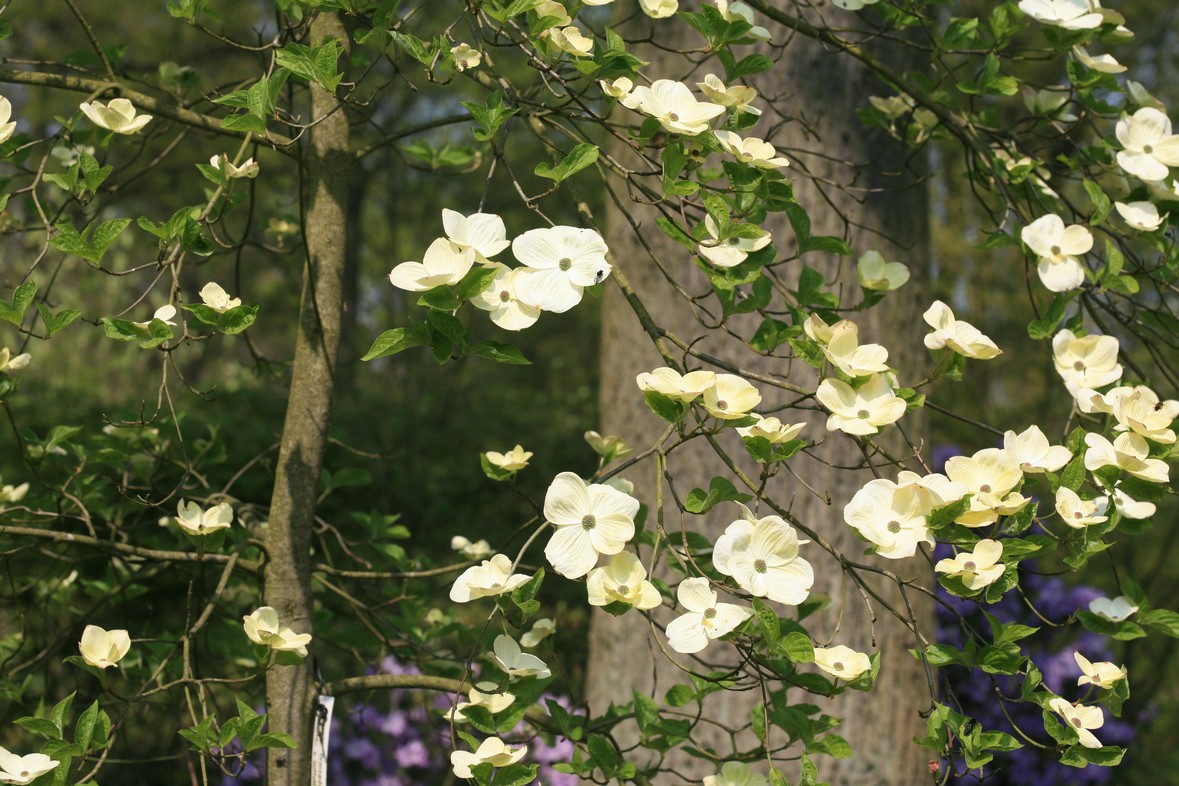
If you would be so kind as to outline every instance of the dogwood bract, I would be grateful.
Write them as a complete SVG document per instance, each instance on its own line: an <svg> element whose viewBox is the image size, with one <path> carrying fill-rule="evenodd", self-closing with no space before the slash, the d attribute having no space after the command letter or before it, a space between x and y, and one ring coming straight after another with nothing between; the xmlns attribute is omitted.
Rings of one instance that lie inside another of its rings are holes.
<svg viewBox="0 0 1179 786"><path fill-rule="evenodd" d="M84 629L79 645L79 650L83 659L87 664L101 669L105 669L116 664L126 655L129 650L131 642L127 631L121 629L109 631L94 625L87 625Z"/></svg>
<svg viewBox="0 0 1179 786"><path fill-rule="evenodd" d="M1086 388L1096 389L1121 379L1123 368L1118 362L1119 341L1113 336L1092 334L1078 338L1071 330L1061 330L1053 338L1054 365L1070 393L1075 396L1079 390Z"/></svg>
<svg viewBox="0 0 1179 786"><path fill-rule="evenodd" d="M458 577L452 586L449 595L450 599L457 603L464 603L480 598L498 596L512 591L526 582L531 578L524 574L512 574L512 560L504 554L497 554L489 560L485 560L479 565L468 568Z"/></svg>
<svg viewBox="0 0 1179 786"><path fill-rule="evenodd" d="M1169 214L1160 215L1156 206L1149 202L1139 201L1129 203L1115 202L1114 206L1121 217L1133 228L1146 232L1152 232L1158 229Z"/></svg>
<svg viewBox="0 0 1179 786"><path fill-rule="evenodd" d="M96 125L104 129L121 134L134 134L139 132L153 119L151 115L141 113L137 114L136 110L131 101L124 98L114 98L107 105L99 101L89 102L82 102L79 107L89 120Z"/></svg>
<svg viewBox="0 0 1179 786"><path fill-rule="evenodd" d="M1004 449L986 448L970 456L954 456L945 463L945 473L952 480L965 486L967 491L972 494L969 508L954 521L967 527L981 527L995 522L999 516L1015 514L1031 501L1014 490L1023 480L1023 474L1018 463Z"/></svg>
<svg viewBox="0 0 1179 786"><path fill-rule="evenodd" d="M456 535L452 537L450 544L451 549L458 552L469 559L482 559L492 554L492 550L489 544L485 539L481 539L473 543L466 537L460 535Z"/></svg>
<svg viewBox="0 0 1179 786"><path fill-rule="evenodd" d="M493 642L492 658L503 671L510 676L519 677L535 677L539 679L544 679L551 676L551 671L541 659L531 654L523 653L518 643L511 637L505 634L499 634Z"/></svg>
<svg viewBox="0 0 1179 786"><path fill-rule="evenodd" d="M492 263L497 271L492 283L482 292L469 301L476 307L489 312L492 322L505 330L518 331L531 326L538 320L542 308L524 302L520 295L519 284L524 269L520 268L512 269L499 263Z"/></svg>
<svg viewBox="0 0 1179 786"><path fill-rule="evenodd" d="M849 377L862 377L887 371L888 350L880 344L858 344L858 326L851 321L843 320L831 326L828 340L822 350L827 359Z"/></svg>
<svg viewBox="0 0 1179 786"><path fill-rule="evenodd" d="M1119 596L1113 599L1102 597L1095 598L1088 604L1089 611L1097 615L1114 622L1119 622L1123 621L1138 611L1139 607L1135 605L1125 596Z"/></svg>
<svg viewBox="0 0 1179 786"><path fill-rule="evenodd" d="M1123 518L1139 520L1148 519L1154 516L1158 507L1152 502L1134 500L1119 489L1115 487L1113 498L1113 504L1121 514ZM1093 500L1100 507L1109 508L1109 496L1100 496Z"/></svg>
<svg viewBox="0 0 1179 786"><path fill-rule="evenodd" d="M234 516L233 508L226 502L219 503L206 509L202 509L198 504L181 499L178 504L178 514L174 519L184 531L197 536L204 536L231 526Z"/></svg>
<svg viewBox="0 0 1179 786"><path fill-rule="evenodd" d="M940 559L935 566L935 571L954 577L960 578L969 589L976 590L989 586L1001 577L1005 570L1005 565L999 561L1002 555L1003 548L1001 542L991 539L984 539L977 542L973 550L960 552L953 558Z"/></svg>
<svg viewBox="0 0 1179 786"><path fill-rule="evenodd" d="M678 9L678 0L639 0L640 7L647 16L657 19L667 18L675 14Z"/></svg>
<svg viewBox="0 0 1179 786"><path fill-rule="evenodd" d="M743 2L726 0L715 0L716 7L723 18L730 22L741 20L754 26L745 34L754 39L767 42L772 40L771 34L765 27L754 24L755 20L752 8Z"/></svg>
<svg viewBox="0 0 1179 786"><path fill-rule="evenodd" d="M506 227L502 218L497 215L477 212L468 216L456 211L444 208L441 213L445 237L461 249L470 249L475 253L477 262L486 264L493 257L508 247L510 243L506 235Z"/></svg>
<svg viewBox="0 0 1179 786"><path fill-rule="evenodd" d="M15 121L10 121L12 108L10 101L5 97L0 96L0 144L7 141L14 133L17 125Z"/></svg>
<svg viewBox="0 0 1179 786"><path fill-rule="evenodd" d="M529 460L534 453L524 450L518 443L514 448L504 454L494 451L488 451L483 454L490 464L504 470L515 472L527 467Z"/></svg>
<svg viewBox="0 0 1179 786"><path fill-rule="evenodd" d="M445 238L437 238L431 244L425 253L421 262L410 261L399 264L390 272L388 278L393 285L404 290L418 292L427 291L439 286L457 284L468 273L475 263L476 255L474 249L462 247Z"/></svg>
<svg viewBox="0 0 1179 786"><path fill-rule="evenodd" d="M652 583L647 580L647 573L638 557L628 551L622 551L612 557L606 566L594 568L588 575L586 584L589 605L601 607L614 602L625 603L641 610L647 610L660 605L662 601L661 595Z"/></svg>
<svg viewBox="0 0 1179 786"><path fill-rule="evenodd" d="M659 367L650 372L644 372L637 375L636 382L641 390L655 392L672 399L684 402L691 402L717 383L717 376L714 372L703 370L693 371L683 375L668 367Z"/></svg>
<svg viewBox="0 0 1179 786"><path fill-rule="evenodd" d="M493 682L483 681L475 684L468 692L468 701L459 703L447 711L444 718L458 722L468 720L463 714L463 710L474 706L484 707L493 715L502 711L513 704L515 700L515 695L509 692L495 692L498 686Z"/></svg>
<svg viewBox="0 0 1179 786"><path fill-rule="evenodd" d="M1109 518L1102 514L1104 510L1096 500L1084 500L1074 491L1065 486L1061 486L1056 492L1055 503L1055 509L1066 525L1078 529L1082 529L1090 525L1105 522Z"/></svg>
<svg viewBox="0 0 1179 786"><path fill-rule="evenodd" d="M609 252L606 243L595 230L565 226L529 230L516 238L511 243L512 253L527 269L520 271L516 287L520 299L545 311L561 313L569 310L580 302L584 288L602 282L609 274L612 268L604 256Z"/></svg>
<svg viewBox="0 0 1179 786"><path fill-rule="evenodd" d="M588 484L573 472L562 472L554 479L546 493L544 511L546 519L558 528L545 548L545 554L556 572L570 579L583 576L593 568L600 554L613 555L619 553L634 534L634 518L639 508L639 500L603 484Z"/></svg>
<svg viewBox="0 0 1179 786"><path fill-rule="evenodd" d="M739 586L754 596L767 598L788 605L797 605L805 601L814 582L814 574L811 566L799 553L800 540L794 528L777 515L756 519L750 510L743 508L744 518L732 522L717 540L713 553L713 565L720 573L733 577Z"/></svg>
<svg viewBox="0 0 1179 786"><path fill-rule="evenodd" d="M1033 425L1018 434L1012 430L1005 431L1003 445L1005 450L1013 460L1019 463L1021 472L1035 474L1047 472L1056 472L1071 460L1073 454L1064 446L1052 446L1038 426Z"/></svg>
<svg viewBox="0 0 1179 786"><path fill-rule="evenodd" d="M966 492L965 487L937 474L922 477L908 471L902 471L895 482L882 478L869 481L856 493L844 508L844 521L875 546L877 555L891 559L900 559L914 556L919 544L924 543L932 547L935 542L927 527L927 516L934 509L960 499Z"/></svg>
<svg viewBox="0 0 1179 786"><path fill-rule="evenodd" d="M482 742L474 752L460 751L452 751L450 758L454 775L459 778L468 779L474 779L472 768L485 762L495 767L506 767L519 761L527 752L527 745L509 746L497 737L489 737Z"/></svg>
<svg viewBox="0 0 1179 786"><path fill-rule="evenodd" d="M1102 710L1099 706L1087 707L1080 705L1074 705L1065 699L1057 697L1049 701L1049 708L1061 716L1066 722L1077 734L1081 745L1088 748L1099 748L1103 745L1090 730L1101 728L1105 722Z"/></svg>
<svg viewBox="0 0 1179 786"><path fill-rule="evenodd" d="M969 323L956 319L951 309L943 301L937 300L923 314L924 321L934 328L933 332L926 335L924 339L925 346L930 349L940 349L946 346L953 351L968 358L985 360L998 356L1002 352L991 339Z"/></svg>
<svg viewBox="0 0 1179 786"><path fill-rule="evenodd" d="M40 753L36 753L19 756L0 746L0 783L7 784L28 784L57 767L61 762L52 759L47 755Z"/></svg>
<svg viewBox="0 0 1179 786"><path fill-rule="evenodd" d="M743 138L733 132L725 131L716 131L715 135L722 149L732 155L737 160L755 167L766 169L780 168L789 166L789 160L778 155L775 147L761 138L747 137Z"/></svg>
<svg viewBox="0 0 1179 786"><path fill-rule="evenodd" d="M290 628L281 626L277 610L272 607L265 606L257 609L249 615L243 617L243 627L247 636L252 642L269 647L274 650L294 652L303 657L307 655L306 645L312 641L312 634L297 634Z"/></svg>
<svg viewBox="0 0 1179 786"><path fill-rule="evenodd" d="M711 215L706 215L704 221L705 230L709 235L708 239L701 240L697 247L697 252L711 263L719 267L728 268L733 267L745 261L749 255L768 246L773 238L766 232L755 238L739 237L731 237L721 240L719 236L719 229Z"/></svg>
<svg viewBox="0 0 1179 786"><path fill-rule="evenodd" d="M815 394L817 399L830 413L826 426L828 431L840 430L848 434L864 436L878 433L879 429L900 419L906 411L906 404L904 400L896 396L882 374L873 374L856 389L839 379L823 379Z"/></svg>
<svg viewBox="0 0 1179 786"><path fill-rule="evenodd" d="M754 425L745 427L737 427L737 432L744 438L764 438L772 444L777 444L796 439L799 434L805 427L806 423L783 424L778 417L763 417L754 413L754 417L758 419Z"/></svg>
<svg viewBox="0 0 1179 786"><path fill-rule="evenodd" d="M710 120L725 112L725 108L717 104L698 101L687 86L674 80L662 79L655 81L650 87L639 85L632 91L632 98L641 112L657 119L666 131L673 133L694 136L708 130Z"/></svg>
<svg viewBox="0 0 1179 786"><path fill-rule="evenodd" d="M260 167L252 157L240 164L235 166L225 154L216 154L210 160L210 165L214 168L222 171L226 179L253 179L260 173Z"/></svg>
<svg viewBox="0 0 1179 786"><path fill-rule="evenodd" d="M28 353L12 356L7 346L0 349L0 372L7 373L11 373L26 368L31 360L31 355Z"/></svg>
<svg viewBox="0 0 1179 786"><path fill-rule="evenodd" d="M1044 286L1054 292L1064 292L1080 287L1085 281L1084 267L1077 257L1091 250L1093 243L1092 234L1085 227L1078 225L1065 226L1060 216L1049 214L1037 219L1023 228L1020 235L1022 242L1038 257L1037 272Z"/></svg>
<svg viewBox="0 0 1179 786"><path fill-rule="evenodd" d="M712 415L723 420L737 419L746 416L761 400L761 394L754 386L740 376L723 373L716 375L715 383L704 391L702 403L705 409Z"/></svg>
<svg viewBox="0 0 1179 786"><path fill-rule="evenodd" d="M703 650L711 640L725 635L733 630L753 614L751 609L733 604L717 602L717 594L711 587L707 578L698 577L683 580L677 589L677 599L686 612L669 623L666 628L666 635L670 646L679 653L690 654Z"/></svg>
<svg viewBox="0 0 1179 786"><path fill-rule="evenodd" d="M814 663L825 672L836 678L846 680L852 680L871 669L871 661L867 654L853 650L845 645L838 645L831 647L814 647Z"/></svg>
<svg viewBox="0 0 1179 786"><path fill-rule="evenodd" d="M463 71L479 66L482 60L482 53L474 49L468 43L459 43L451 48L451 53L454 59L455 67L458 71Z"/></svg>
<svg viewBox="0 0 1179 786"><path fill-rule="evenodd" d="M241 305L241 298L231 298L225 290L218 284L214 282L209 282L197 293L203 304L213 310L221 313Z"/></svg>
<svg viewBox="0 0 1179 786"><path fill-rule="evenodd" d="M881 291L894 291L903 285L909 280L910 272L907 266L900 262L886 260L880 252L871 250L864 253L857 262L857 280L861 287L872 290Z"/></svg>
<svg viewBox="0 0 1179 786"><path fill-rule="evenodd" d="M520 638L520 645L524 648L531 648L535 647L545 639L552 635L556 632L556 625L554 620L550 618L542 618L536 620L529 631L524 633Z"/></svg>
<svg viewBox="0 0 1179 786"><path fill-rule="evenodd" d="M1091 662L1078 651L1074 651L1074 659L1082 672L1077 681L1078 687L1089 683L1100 688L1108 689L1113 687L1115 683L1123 679L1128 675L1126 669L1111 662Z"/></svg>
<svg viewBox="0 0 1179 786"><path fill-rule="evenodd" d="M1092 11L1089 0L1020 0L1019 7L1025 14L1043 23L1072 30L1097 28L1102 24L1103 16L1099 13Z"/></svg>
<svg viewBox="0 0 1179 786"><path fill-rule="evenodd" d="M1086 469L1091 472L1107 466L1113 466L1143 480L1158 483L1167 483L1169 479L1169 466L1164 460L1149 457L1149 447L1145 439L1139 435L1131 432L1125 432L1118 436L1113 443L1100 434L1090 433L1085 435L1086 451L1084 461Z"/></svg>
<svg viewBox="0 0 1179 786"><path fill-rule="evenodd" d="M1158 181L1166 179L1170 173L1169 168L1179 165L1179 135L1172 134L1172 125L1168 115L1153 107L1142 107L1130 116L1123 116L1115 128L1116 137L1124 148L1116 154L1117 161L1124 171L1146 181Z"/></svg>
<svg viewBox="0 0 1179 786"><path fill-rule="evenodd" d="M761 110L749 105L756 98L758 94L755 88L743 85L736 85L726 86L720 78L713 74L707 74L702 82L696 83L699 90L713 102L723 106L747 112L756 116L761 114ZM718 132L718 140L720 134L729 132Z"/></svg>

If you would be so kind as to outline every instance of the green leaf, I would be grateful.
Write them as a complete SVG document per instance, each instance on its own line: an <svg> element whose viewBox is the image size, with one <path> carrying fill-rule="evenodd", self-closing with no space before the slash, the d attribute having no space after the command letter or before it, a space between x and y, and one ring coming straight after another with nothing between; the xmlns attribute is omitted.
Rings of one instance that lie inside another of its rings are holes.
<svg viewBox="0 0 1179 786"><path fill-rule="evenodd" d="M475 102L461 102L480 126L472 132L474 136L478 141L490 141L498 132L506 120L519 110L504 106L502 93L497 91L487 98L486 104L479 104Z"/></svg>
<svg viewBox="0 0 1179 786"><path fill-rule="evenodd" d="M776 644L780 636L780 621L775 611L759 599L754 597L753 603L754 614L769 646Z"/></svg>
<svg viewBox="0 0 1179 786"><path fill-rule="evenodd" d="M691 490L685 499L684 507L690 513L701 514L710 510L718 504L727 501L746 502L752 499L751 495L739 492L730 480L719 476L711 478L708 492L698 488Z"/></svg>
<svg viewBox="0 0 1179 786"><path fill-rule="evenodd" d="M501 269L496 267L478 266L468 272L455 288L455 295L459 300L465 301L476 297L490 287L494 279Z"/></svg>
<svg viewBox="0 0 1179 786"><path fill-rule="evenodd" d="M411 347L428 345L429 341L416 326L409 328L396 328L384 332L377 337L369 350L360 360L367 361L396 354Z"/></svg>
<svg viewBox="0 0 1179 786"><path fill-rule="evenodd" d="M620 761L618 754L614 746L606 737L596 734L591 734L588 739L588 748L590 757L597 768L601 770L604 776L608 779L612 777L618 768Z"/></svg>
<svg viewBox="0 0 1179 786"><path fill-rule="evenodd" d="M780 648L794 663L810 663L814 661L814 648L809 635L796 630L789 633L783 638L780 644Z"/></svg>
<svg viewBox="0 0 1179 786"><path fill-rule="evenodd" d="M686 413L688 408L688 404L653 391L643 391L644 400L654 413L667 422L674 423L680 421Z"/></svg>
<svg viewBox="0 0 1179 786"><path fill-rule="evenodd" d="M148 349L156 348L166 341L175 338L171 328L159 319L153 319L150 323L143 325L129 321L110 317L102 318L105 335L109 338L127 342L138 342L141 348Z"/></svg>
<svg viewBox="0 0 1179 786"><path fill-rule="evenodd" d="M599 148L595 145L587 143L577 144L556 166L545 163L538 164L534 171L537 175L559 183L576 173L590 166L597 161L599 154Z"/></svg>
<svg viewBox="0 0 1179 786"><path fill-rule="evenodd" d="M98 702L94 701L78 719L75 726L74 740L83 752L90 749L100 710Z"/></svg>
<svg viewBox="0 0 1179 786"><path fill-rule="evenodd" d="M672 707L682 707L695 700L696 692L689 686L680 684L674 686L667 691L664 700L666 704Z"/></svg>
<svg viewBox="0 0 1179 786"><path fill-rule="evenodd" d="M510 344L488 340L471 345L466 352L470 355L508 364L527 365L532 364L518 348Z"/></svg>
<svg viewBox="0 0 1179 786"><path fill-rule="evenodd" d="M1165 609L1157 609L1138 616L1138 621L1142 626L1174 638L1179 638L1179 613Z"/></svg>
<svg viewBox="0 0 1179 786"><path fill-rule="evenodd" d="M232 114L222 119L221 125L224 129L238 132L264 134L266 131L266 123L263 119L251 114Z"/></svg>
<svg viewBox="0 0 1179 786"><path fill-rule="evenodd" d="M28 308L33 302L37 289L36 283L30 279L17 287L10 302L0 301L0 318L6 321L18 326L22 323L24 315Z"/></svg>
<svg viewBox="0 0 1179 786"><path fill-rule="evenodd" d="M81 311L73 309L64 309L55 315L43 304L37 303L36 307L46 327L48 337L52 336L70 325L81 315Z"/></svg>

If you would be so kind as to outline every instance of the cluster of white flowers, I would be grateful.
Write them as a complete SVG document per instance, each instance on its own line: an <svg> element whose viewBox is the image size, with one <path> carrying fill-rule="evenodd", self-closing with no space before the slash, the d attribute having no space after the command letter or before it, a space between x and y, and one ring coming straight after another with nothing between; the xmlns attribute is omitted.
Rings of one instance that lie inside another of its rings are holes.
<svg viewBox="0 0 1179 786"><path fill-rule="evenodd" d="M563 313L580 303L585 288L601 282L610 274L611 266L606 259L607 245L595 230L565 226L530 230L509 241L503 219L495 214L475 213L468 216L449 209L442 209L445 237L434 239L420 262L412 261L397 265L389 274L391 284L407 291L424 292L438 287L458 284L476 264L494 269L496 273L489 286L470 300L474 306L489 312L493 322L504 329L518 331L533 325L542 311ZM513 268L491 259L509 247L522 266Z"/></svg>

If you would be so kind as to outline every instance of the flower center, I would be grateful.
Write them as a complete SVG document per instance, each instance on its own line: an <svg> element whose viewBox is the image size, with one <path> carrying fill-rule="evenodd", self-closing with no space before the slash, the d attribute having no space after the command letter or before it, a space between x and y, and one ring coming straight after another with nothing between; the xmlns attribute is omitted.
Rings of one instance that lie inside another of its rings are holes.
<svg viewBox="0 0 1179 786"><path fill-rule="evenodd" d="M862 419L868 419L870 416L870 411L866 409L860 409L857 413L857 418Z"/></svg>
<svg viewBox="0 0 1179 786"><path fill-rule="evenodd" d="M1081 721L1079 717L1070 718L1070 723L1079 729L1081 726Z"/></svg>
<svg viewBox="0 0 1179 786"><path fill-rule="evenodd" d="M566 257L559 260L558 266L561 271L565 272L570 270L572 266L572 262L570 258Z"/></svg>
<svg viewBox="0 0 1179 786"><path fill-rule="evenodd" d="M1073 513L1075 519L1081 519L1085 516L1084 515L1082 511L1077 511Z"/></svg>
<svg viewBox="0 0 1179 786"><path fill-rule="evenodd" d="M677 112L670 112L668 115L668 119L673 122L677 122L681 119Z"/></svg>
<svg viewBox="0 0 1179 786"><path fill-rule="evenodd" d="M511 294L509 290L504 290L500 292L499 297L500 301L506 303L511 300Z"/></svg>
<svg viewBox="0 0 1179 786"><path fill-rule="evenodd" d="M986 493L990 493L992 490L990 484L982 484L980 487L980 492Z"/></svg>
<svg viewBox="0 0 1179 786"><path fill-rule="evenodd" d="M765 573L767 570L767 566L765 560L759 559L755 561L753 566L755 571L759 573Z"/></svg>
<svg viewBox="0 0 1179 786"><path fill-rule="evenodd" d="M1060 255L1062 251L1061 247L1057 245L1053 245L1050 249L1050 253L1055 257Z"/></svg>
<svg viewBox="0 0 1179 786"><path fill-rule="evenodd" d="M629 595L631 589L625 584L620 584L617 588L616 592L621 595Z"/></svg>
<svg viewBox="0 0 1179 786"><path fill-rule="evenodd" d="M977 568L976 563L973 561L966 561L963 566L964 570L974 572Z"/></svg>
<svg viewBox="0 0 1179 786"><path fill-rule="evenodd" d="M1153 149L1152 145L1144 145L1142 149L1144 154L1150 155L1153 153Z"/></svg>
<svg viewBox="0 0 1179 786"><path fill-rule="evenodd" d="M723 410L728 409L727 401L723 400L718 400L716 403L716 408Z"/></svg>
<svg viewBox="0 0 1179 786"><path fill-rule="evenodd" d="M581 521L581 525L585 531L593 530L596 526L596 517L592 514L586 514Z"/></svg>
<svg viewBox="0 0 1179 786"><path fill-rule="evenodd" d="M888 531L895 534L900 532L902 528L900 522L896 520L891 520L893 521L888 522L887 527Z"/></svg>
<svg viewBox="0 0 1179 786"><path fill-rule="evenodd" d="M717 610L713 607L708 607L703 613L704 619L709 620L715 618L717 615Z"/></svg>
<svg viewBox="0 0 1179 786"><path fill-rule="evenodd" d="M1074 362L1073 366L1075 371L1083 371L1085 368L1085 364L1079 360Z"/></svg>
<svg viewBox="0 0 1179 786"><path fill-rule="evenodd" d="M836 662L832 664L835 671L843 671L845 668L843 662Z"/></svg>

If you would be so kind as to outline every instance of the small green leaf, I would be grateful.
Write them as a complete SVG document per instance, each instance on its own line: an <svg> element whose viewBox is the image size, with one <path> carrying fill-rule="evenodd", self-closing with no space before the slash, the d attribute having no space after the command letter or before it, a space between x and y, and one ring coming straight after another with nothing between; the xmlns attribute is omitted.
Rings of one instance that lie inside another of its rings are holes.
<svg viewBox="0 0 1179 786"><path fill-rule="evenodd" d="M544 163L538 164L534 171L539 176L547 178L559 183L576 173L590 166L597 161L599 154L599 148L595 145L586 143L576 145L562 161L555 165Z"/></svg>
<svg viewBox="0 0 1179 786"><path fill-rule="evenodd" d="M708 491L696 488L689 492L685 500L684 506L687 511L692 513L701 514L706 512L722 502L733 501L744 503L752 499L751 495L739 492L730 480L717 476L712 479Z"/></svg>
<svg viewBox="0 0 1179 786"><path fill-rule="evenodd" d="M429 341L416 326L411 328L396 328L384 332L377 337L369 350L360 360L367 361L396 354L411 347L428 345Z"/></svg>
<svg viewBox="0 0 1179 786"><path fill-rule="evenodd" d="M523 365L528 365L532 363L521 352L518 348L510 344L488 340L476 343L468 347L467 354L501 363Z"/></svg>

